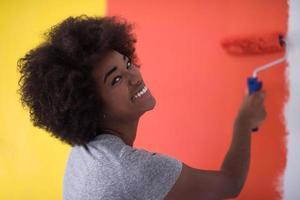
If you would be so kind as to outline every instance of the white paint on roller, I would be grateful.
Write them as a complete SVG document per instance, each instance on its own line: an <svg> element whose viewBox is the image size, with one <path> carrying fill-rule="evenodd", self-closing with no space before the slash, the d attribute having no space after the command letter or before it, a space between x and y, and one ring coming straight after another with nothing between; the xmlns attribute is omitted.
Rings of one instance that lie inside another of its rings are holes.
<svg viewBox="0 0 300 200"><path fill-rule="evenodd" d="M285 106L284 114L285 116L287 136L287 160L286 167L283 178L283 196L284 200L300 200L300 0L289 0L289 12L287 42L287 55L288 65L286 73L287 78L288 82L289 93L289 98Z"/></svg>

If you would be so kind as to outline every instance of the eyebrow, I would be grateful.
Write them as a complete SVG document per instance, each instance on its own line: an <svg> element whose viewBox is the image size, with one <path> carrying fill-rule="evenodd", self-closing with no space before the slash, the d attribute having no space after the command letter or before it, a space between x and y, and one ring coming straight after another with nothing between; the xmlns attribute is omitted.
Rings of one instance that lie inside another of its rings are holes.
<svg viewBox="0 0 300 200"><path fill-rule="evenodd" d="M105 83L109 75L110 75L117 70L117 67L115 66L107 72L104 78L104 83ZM123 60L126 60L126 56L124 54L123 56Z"/></svg>

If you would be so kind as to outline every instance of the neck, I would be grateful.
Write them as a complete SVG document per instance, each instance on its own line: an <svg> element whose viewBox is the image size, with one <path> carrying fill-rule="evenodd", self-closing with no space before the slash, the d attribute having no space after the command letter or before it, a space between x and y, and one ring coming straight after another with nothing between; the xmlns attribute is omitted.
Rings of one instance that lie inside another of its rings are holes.
<svg viewBox="0 0 300 200"><path fill-rule="evenodd" d="M134 141L136 137L136 134L139 120L138 119L133 121L127 122L122 122L116 123L111 120L111 123L106 123L103 129L104 130L106 130L113 135L115 135L121 138L126 145L133 146Z"/></svg>

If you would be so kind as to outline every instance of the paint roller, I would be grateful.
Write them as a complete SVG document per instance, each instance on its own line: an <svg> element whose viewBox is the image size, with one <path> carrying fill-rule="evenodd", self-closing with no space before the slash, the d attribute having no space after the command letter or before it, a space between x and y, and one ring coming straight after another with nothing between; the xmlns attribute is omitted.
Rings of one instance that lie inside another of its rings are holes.
<svg viewBox="0 0 300 200"><path fill-rule="evenodd" d="M259 35L237 36L225 39L221 43L222 47L231 55L236 56L243 56L260 55L273 53L284 52L286 47L286 42L284 34L279 32L275 32L267 34ZM252 76L247 78L247 83L249 94L250 95L257 91L261 90L263 84L261 80L260 82L257 77L258 72L265 70L278 64L283 62L286 58L285 56L266 64L256 68L253 73ZM258 131L258 128L256 128L251 131Z"/></svg>

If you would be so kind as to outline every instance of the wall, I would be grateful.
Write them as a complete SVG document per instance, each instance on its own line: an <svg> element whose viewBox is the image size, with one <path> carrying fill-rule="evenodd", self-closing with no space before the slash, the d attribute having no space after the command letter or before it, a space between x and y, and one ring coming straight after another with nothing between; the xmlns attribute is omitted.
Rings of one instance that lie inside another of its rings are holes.
<svg viewBox="0 0 300 200"><path fill-rule="evenodd" d="M84 13L91 15L105 15L105 1L93 0L88 1L82 0L73 1L69 0L60 1L60 0L45 1L31 0L25 1L1 1L0 11L0 53L1 57L0 62L0 159L0 199L14 200L25 199L31 200L40 199L61 199L62 193L62 178L67 157L69 151L69 147L56 140L40 129L34 128L29 120L29 115L28 111L22 108L16 91L18 87L17 82L19 78L16 68L17 59L23 56L27 51L35 46L42 41L42 33L50 27L70 15L78 15Z"/></svg>
<svg viewBox="0 0 300 200"><path fill-rule="evenodd" d="M287 0L250 0L238 1L234 0L218 1L191 0L187 1L172 0L158 1L134 0L119 1L115 0L101 1L53 1L45 3L33 0L20 2L1 2L0 33L0 64L1 68L0 83L0 199L60 199L62 190L62 178L69 148L39 129L34 128L30 122L27 110L23 110L16 95L18 75L16 71L16 60L41 41L43 32L52 25L70 15L76 15L84 13L91 15L120 15L132 22L136 23L136 32L138 40L137 49L142 66L141 70L147 85L157 100L156 108L143 116L138 129L138 133L134 146L167 154L181 160L191 166L203 169L219 169L231 140L233 123L246 89L246 79L256 67L281 57L284 53L257 56L233 57L227 54L220 46L220 41L229 36L252 33L259 34L275 31L288 32L290 45L288 52L288 63L284 63L259 74L267 94L265 105L268 113L268 117L258 132L253 134L250 170L246 184L238 200L265 199L285 199L290 200L299 199L299 154L299 123L295 120L299 118L299 80L296 76L300 74L297 57L299 53L299 15L296 11L300 10L299 1L291 0L288 5Z"/></svg>
<svg viewBox="0 0 300 200"><path fill-rule="evenodd" d="M108 15L120 15L137 24L136 30L138 38L137 50L142 64L141 70L147 85L157 100L156 108L144 116L139 127L135 146L161 152L176 157L191 166L203 169L219 169L229 145L232 134L232 126L246 88L246 79L256 67L282 57L284 53L257 56L235 57L229 55L220 47L220 40L238 34L261 34L274 31L287 32L288 7L286 0L245 0L241 1L231 0L222 1L216 0L194 0L184 1L176 0L154 1L130 0L124 1L108 0ZM238 199L248 200L257 199L281 199L281 176L285 168L286 161L285 130L283 111L288 92L285 73L286 62L257 75L263 81L267 96L265 102L268 116L258 133L254 133L252 143L252 156L249 174L245 187Z"/></svg>

